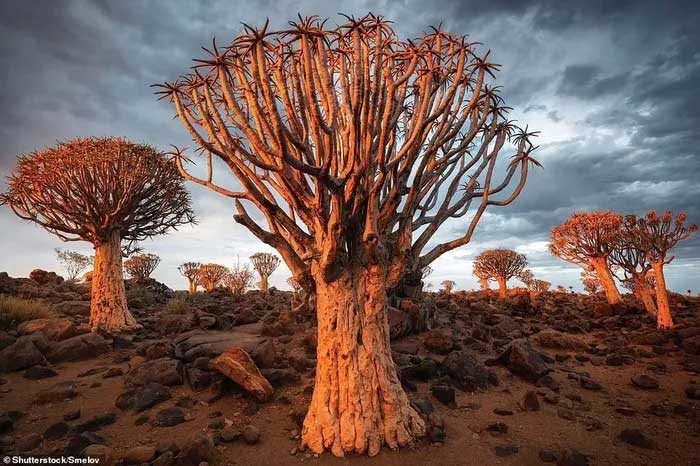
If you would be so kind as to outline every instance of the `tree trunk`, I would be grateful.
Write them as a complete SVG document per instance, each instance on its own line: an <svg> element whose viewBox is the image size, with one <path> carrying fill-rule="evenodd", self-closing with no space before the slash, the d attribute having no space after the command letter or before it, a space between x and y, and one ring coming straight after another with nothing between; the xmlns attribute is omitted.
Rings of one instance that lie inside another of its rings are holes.
<svg viewBox="0 0 700 466"><path fill-rule="evenodd" d="M192 279L189 279L189 294L196 294L197 284L196 280Z"/></svg>
<svg viewBox="0 0 700 466"><path fill-rule="evenodd" d="M663 269L663 260L652 263L656 282L657 319L657 329L671 329L674 325L670 310L666 285Z"/></svg>
<svg viewBox="0 0 700 466"><path fill-rule="evenodd" d="M481 289L482 290L487 291L485 290L489 290L489 283L488 279L480 279L479 281Z"/></svg>
<svg viewBox="0 0 700 466"><path fill-rule="evenodd" d="M594 269L604 291L609 304L617 304L621 302L621 296L608 266L606 258L591 258L591 264Z"/></svg>
<svg viewBox="0 0 700 466"><path fill-rule="evenodd" d="M506 298L507 294L507 282L505 278L501 277L497 277L497 281L499 288L499 296L501 299Z"/></svg>
<svg viewBox="0 0 700 466"><path fill-rule="evenodd" d="M267 293L268 291L269 286L268 281L268 277L266 276L262 276L261 274L261 278L259 283L260 289L263 293Z"/></svg>
<svg viewBox="0 0 700 466"><path fill-rule="evenodd" d="M316 379L311 403L304 422L301 443L317 454L329 449L335 456L353 453L376 455L383 444L393 448L408 445L426 432L424 422L412 407L400 383L391 354L389 329L387 317L386 275L380 266L369 266L371 268L342 271L340 277L331 282L324 282L321 277L316 277L318 335Z"/></svg>
<svg viewBox="0 0 700 466"><path fill-rule="evenodd" d="M656 317L657 313L656 305L653 298L651 290L647 282L646 278L644 274L638 275L633 278L635 285L635 294L644 306L647 313L652 316Z"/></svg>
<svg viewBox="0 0 700 466"><path fill-rule="evenodd" d="M119 231L114 231L107 240L95 248L94 268L92 277L90 323L92 331L118 332L140 328L140 326L128 309L122 270L122 261L121 240Z"/></svg>

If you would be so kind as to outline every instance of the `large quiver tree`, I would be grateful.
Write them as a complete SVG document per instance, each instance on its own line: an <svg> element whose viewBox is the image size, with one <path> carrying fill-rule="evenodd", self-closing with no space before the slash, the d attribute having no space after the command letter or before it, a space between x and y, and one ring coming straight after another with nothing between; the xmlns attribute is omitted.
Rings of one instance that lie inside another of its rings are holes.
<svg viewBox="0 0 700 466"><path fill-rule="evenodd" d="M551 236L550 250L552 254L562 259L579 265L594 270L610 304L618 304L621 300L620 294L613 277L609 260L609 255L619 244L621 237L622 215L607 211L596 211L585 213L575 213L563 224L552 229Z"/></svg>
<svg viewBox="0 0 700 466"><path fill-rule="evenodd" d="M166 232L170 229L195 220L190 207L190 197L183 185L183 179L174 163L149 146L130 142L120 138L84 138L61 143L54 147L20 157L15 171L9 180L8 191L0 197L0 202L7 205L21 218L33 221L65 241L88 241L94 245L95 257L92 284L90 324L93 331L115 332L137 328L138 324L127 307L122 268L122 240L131 244Z"/></svg>
<svg viewBox="0 0 700 466"><path fill-rule="evenodd" d="M511 278L519 276L527 265L526 257L524 255L508 249L496 249L484 251L476 257L474 264L474 272L476 276L496 280L499 286L499 298L505 298L507 294L507 283Z"/></svg>
<svg viewBox="0 0 700 466"><path fill-rule="evenodd" d="M529 134L505 119L506 108L494 88L485 83L496 67L465 38L437 30L409 42L401 42L385 19L370 15L328 30L318 18L301 19L280 33L250 27L226 48L211 47L210 56L197 62L194 74L163 86L162 95L172 100L180 120L204 154L208 166L203 177L185 170L185 154L174 151L185 178L236 200L235 220L278 251L300 285L317 295L318 337L316 383L302 433L302 444L317 453L327 449L340 456L347 452L377 454L383 444L396 449L424 433L424 423L410 404L400 384L390 351L386 292L408 275L417 273L441 255L468 242L486 207L508 205L519 195L526 182L532 147ZM428 244L437 230L449 219L470 214L463 233L448 242ZM218 157L240 182L240 192L214 183L212 157ZM510 160L498 165L499 155L508 142L513 143ZM249 206L255 207L260 216L250 216Z"/></svg>

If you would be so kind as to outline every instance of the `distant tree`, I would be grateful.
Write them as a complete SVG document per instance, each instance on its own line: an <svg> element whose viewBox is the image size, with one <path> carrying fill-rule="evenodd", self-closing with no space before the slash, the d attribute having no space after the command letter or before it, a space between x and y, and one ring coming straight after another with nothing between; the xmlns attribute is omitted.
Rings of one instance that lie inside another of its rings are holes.
<svg viewBox="0 0 700 466"><path fill-rule="evenodd" d="M166 232L171 229L195 221L190 206L190 197L183 185L183 179L176 165L150 146L132 143L122 138L84 138L61 143L54 147L20 157L15 171L9 180L7 193L0 195L0 204L6 204L21 218L33 221L65 241L88 241L95 246L90 322L93 331L115 332L138 328L138 324L128 309L122 271L122 240L128 245Z"/></svg>
<svg viewBox="0 0 700 466"><path fill-rule="evenodd" d="M588 213L575 213L563 224L552 229L551 236L550 250L552 254L562 259L579 265L583 267L592 267L598 277L610 304L620 303L621 298L610 269L608 257L620 240L622 217L616 213L604 211L597 211Z"/></svg>
<svg viewBox="0 0 700 466"><path fill-rule="evenodd" d="M205 288L206 292L213 292L221 283L224 278L227 274L228 270L225 266L213 263L208 263L200 266L198 276L198 284Z"/></svg>
<svg viewBox="0 0 700 466"><path fill-rule="evenodd" d="M528 269L523 269L517 276L518 279L525 284L527 288L531 290L532 288L533 281L535 280L534 275L532 271Z"/></svg>
<svg viewBox="0 0 700 466"><path fill-rule="evenodd" d="M55 250L58 260L64 267L67 273L68 280L72 282L77 280L78 275L93 264L94 260L94 256L87 256L75 251L64 250L57 248Z"/></svg>
<svg viewBox="0 0 700 466"><path fill-rule="evenodd" d="M668 257L669 251L681 241L688 238L698 230L698 226L694 224L686 226L686 214L680 213L674 218L672 212L666 211L662 216L658 216L654 210L647 212L646 217L639 218L633 215L625 217L624 225L625 239L630 242L633 247L643 252L652 267L656 284L657 320L657 327L661 329L668 329L674 325L668 300L668 295L664 273L664 266L672 261L674 257Z"/></svg>
<svg viewBox="0 0 700 466"><path fill-rule="evenodd" d="M144 283L149 278L160 262L160 257L157 255L148 253L150 254L139 254L133 255L124 261L124 267L127 273L139 283Z"/></svg>
<svg viewBox="0 0 700 466"><path fill-rule="evenodd" d="M443 293L447 295L450 295L456 284L453 280L444 280L441 284Z"/></svg>
<svg viewBox="0 0 700 466"><path fill-rule="evenodd" d="M269 285L268 282L269 277L276 269L279 265L281 261L276 255L268 253L257 253L249 257L253 264L253 266L260 276L259 286L262 292L267 293Z"/></svg>
<svg viewBox="0 0 700 466"><path fill-rule="evenodd" d="M227 271L222 280L225 287L235 295L239 296L244 294L252 285L254 277L253 278L253 273L247 265L236 264Z"/></svg>
<svg viewBox="0 0 700 466"><path fill-rule="evenodd" d="M197 287L199 283L199 271L202 264L198 262L187 262L182 264L178 268L180 274L187 278L188 282L188 289L190 294L196 293Z"/></svg>
<svg viewBox="0 0 700 466"><path fill-rule="evenodd" d="M595 295L603 289L598 278L595 272L592 268L586 268L581 271L581 280L585 291L591 295Z"/></svg>
<svg viewBox="0 0 700 466"><path fill-rule="evenodd" d="M532 283L530 288L533 293L538 294L549 291L550 287L551 287L551 283L547 281L538 279L533 279Z"/></svg>
<svg viewBox="0 0 700 466"><path fill-rule="evenodd" d="M490 289L489 282L490 278L487 276L485 271L478 269L474 268L473 273L474 276L476 276L479 282L480 288L483 292Z"/></svg>
<svg viewBox="0 0 700 466"><path fill-rule="evenodd" d="M476 257L474 264L475 274L479 277L485 277L496 280L499 286L499 296L505 299L507 292L507 281L512 278L518 276L523 270L527 263L526 259L524 255L508 249L496 249L484 251Z"/></svg>

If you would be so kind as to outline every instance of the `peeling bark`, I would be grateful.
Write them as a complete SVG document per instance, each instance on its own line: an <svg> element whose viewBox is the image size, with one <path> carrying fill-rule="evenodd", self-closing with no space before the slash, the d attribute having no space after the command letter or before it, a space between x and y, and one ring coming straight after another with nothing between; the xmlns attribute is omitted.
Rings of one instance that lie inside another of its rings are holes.
<svg viewBox="0 0 700 466"><path fill-rule="evenodd" d="M122 261L121 240L119 231L113 231L107 240L95 248L95 255L94 268L92 276L90 324L92 331L119 332L141 328L128 309L122 270Z"/></svg>
<svg viewBox="0 0 700 466"><path fill-rule="evenodd" d="M604 291L609 304L617 304L621 302L621 297L605 258L601 257L602 258L591 258L591 265L594 269Z"/></svg>
<svg viewBox="0 0 700 466"><path fill-rule="evenodd" d="M674 324L670 310L666 285L663 269L664 262L661 260L652 263L656 282L656 298L658 310L657 311L657 328L662 329L668 329L673 328Z"/></svg>
<svg viewBox="0 0 700 466"><path fill-rule="evenodd" d="M305 419L302 434L302 445L317 453L329 450L336 456L352 453L377 455L383 444L393 449L410 444L425 433L424 422L412 407L400 383L391 354L387 316L386 277L379 266L372 266L368 269L344 271L340 277L331 282L324 281L321 276L316 277L317 289L318 339L316 379L311 403Z"/></svg>

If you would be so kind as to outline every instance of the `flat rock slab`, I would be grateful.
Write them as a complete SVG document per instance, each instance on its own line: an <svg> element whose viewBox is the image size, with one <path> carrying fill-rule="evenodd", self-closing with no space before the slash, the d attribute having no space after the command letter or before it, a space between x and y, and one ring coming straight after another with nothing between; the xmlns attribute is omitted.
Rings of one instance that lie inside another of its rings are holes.
<svg viewBox="0 0 700 466"><path fill-rule="evenodd" d="M236 327L229 331L211 331L195 330L181 334L174 341L176 358L192 361L199 357L214 358L232 348L241 348L248 353L254 352L256 348L267 341L267 337L259 335L262 330L262 323L256 323Z"/></svg>

